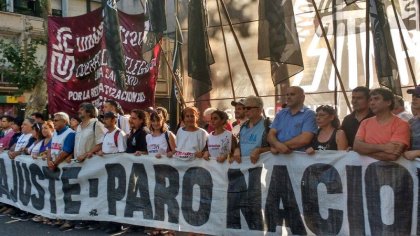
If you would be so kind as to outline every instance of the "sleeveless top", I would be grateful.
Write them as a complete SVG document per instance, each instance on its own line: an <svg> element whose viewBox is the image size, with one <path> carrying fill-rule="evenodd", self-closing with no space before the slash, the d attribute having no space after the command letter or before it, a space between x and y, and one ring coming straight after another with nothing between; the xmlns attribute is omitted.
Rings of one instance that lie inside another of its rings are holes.
<svg viewBox="0 0 420 236"><path fill-rule="evenodd" d="M337 129L334 129L334 130L330 137L328 141L324 142L320 142L318 141L318 137L320 130L321 129L319 129L316 136L314 138L311 145L314 150L336 150L338 149L336 141L336 135Z"/></svg>
<svg viewBox="0 0 420 236"><path fill-rule="evenodd" d="M52 138L51 145L51 155L53 162L62 150L63 145L66 138L70 133L72 133L76 132L69 128L67 128L63 133L59 134L55 131Z"/></svg>

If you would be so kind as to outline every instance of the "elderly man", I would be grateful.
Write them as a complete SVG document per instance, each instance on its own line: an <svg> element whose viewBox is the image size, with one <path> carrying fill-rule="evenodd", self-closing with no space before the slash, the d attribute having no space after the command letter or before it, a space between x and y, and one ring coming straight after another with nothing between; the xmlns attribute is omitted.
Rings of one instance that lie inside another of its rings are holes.
<svg viewBox="0 0 420 236"><path fill-rule="evenodd" d="M353 149L360 154L370 156L378 160L389 161L393 161L399 158L405 149L409 146L410 132L408 123L397 117L392 112L394 105L394 95L390 90L383 88L376 88L370 94L370 99L369 106L375 116L362 121L356 135Z"/></svg>
<svg viewBox="0 0 420 236"><path fill-rule="evenodd" d="M263 107L263 102L261 98L254 96L248 96L244 102L246 112L246 116L248 119L241 127L239 137L239 143L238 148L235 149L233 159L237 161L238 163L241 162L241 156L250 156L251 162L255 164L259 159L260 153L266 152L270 150L269 145L266 140L266 138L269 128L269 120L264 118L262 115Z"/></svg>
<svg viewBox="0 0 420 236"><path fill-rule="evenodd" d="M268 141L271 147L271 151L274 155L279 153L286 154L291 152L294 150L304 151L306 147L310 144L314 136L317 132L317 128L315 116L315 112L304 106L305 95L303 89L297 86L293 86L286 89L287 107L281 110L276 116L271 126L268 136Z"/></svg>
<svg viewBox="0 0 420 236"><path fill-rule="evenodd" d="M55 170L63 161L68 160L71 156L73 152L74 148L75 132L68 127L69 121L69 115L63 112L59 112L54 114L54 119L53 119L55 130L52 138L51 145L51 149L49 149L47 156L48 166L51 170Z"/></svg>
<svg viewBox="0 0 420 236"><path fill-rule="evenodd" d="M413 114L417 114L409 121L411 132L411 146L410 150L405 152L404 155L405 158L410 160L414 160L416 158L420 158L420 86L416 86L415 89L411 89L407 90L408 93L412 95L412 106L411 104Z"/></svg>

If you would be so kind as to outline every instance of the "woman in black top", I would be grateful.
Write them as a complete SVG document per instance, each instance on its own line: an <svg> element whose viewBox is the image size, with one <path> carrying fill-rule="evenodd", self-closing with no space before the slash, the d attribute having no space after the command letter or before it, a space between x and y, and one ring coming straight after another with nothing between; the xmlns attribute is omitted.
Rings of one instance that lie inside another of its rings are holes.
<svg viewBox="0 0 420 236"><path fill-rule="evenodd" d="M324 105L316 108L316 121L319 128L317 135L313 138L311 146L305 152L309 154L314 154L316 150L346 150L348 147L348 143L345 134L343 130L339 130L340 122L338 118L337 114L334 108L328 105Z"/></svg>

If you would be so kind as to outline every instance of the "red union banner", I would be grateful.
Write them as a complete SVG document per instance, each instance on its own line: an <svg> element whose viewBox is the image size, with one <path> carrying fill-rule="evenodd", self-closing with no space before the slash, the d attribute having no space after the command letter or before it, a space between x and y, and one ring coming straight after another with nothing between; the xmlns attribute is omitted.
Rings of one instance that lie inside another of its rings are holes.
<svg viewBox="0 0 420 236"><path fill-rule="evenodd" d="M47 75L49 112L52 114L56 112L63 111L73 115L77 114L78 106L83 102L91 102L99 108L106 99L113 99L119 102L126 112L135 108L144 108L154 105L155 88L158 70L158 64L159 46L150 53L150 59L143 58L142 47L144 36L144 14L130 15L118 11L120 26L121 41L125 60L126 76L126 90L120 90L115 85L115 74L108 64L108 54L105 43L105 36L102 9L99 9L85 15L74 17L48 17L48 62Z"/></svg>

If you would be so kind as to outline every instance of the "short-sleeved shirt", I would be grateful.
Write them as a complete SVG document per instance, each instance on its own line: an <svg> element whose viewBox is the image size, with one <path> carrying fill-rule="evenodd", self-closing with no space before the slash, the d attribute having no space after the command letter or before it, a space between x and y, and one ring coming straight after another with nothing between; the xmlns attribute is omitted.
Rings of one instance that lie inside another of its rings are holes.
<svg viewBox="0 0 420 236"><path fill-rule="evenodd" d="M384 144L390 142L396 142L404 144L408 147L410 146L410 131L408 123L393 115L392 119L385 124L381 124L377 122L376 116L366 119L362 121L357 132L356 137L360 139L366 143L373 144Z"/></svg>
<svg viewBox="0 0 420 236"><path fill-rule="evenodd" d="M411 132L411 150L420 150L420 117L416 117L418 116L414 117L409 121Z"/></svg>
<svg viewBox="0 0 420 236"><path fill-rule="evenodd" d="M226 155L226 156L231 153L232 143L232 133L229 131L225 130L223 133L216 135L215 136L214 131L209 134L208 139L208 149L210 156L211 159L217 159L219 156Z"/></svg>
<svg viewBox="0 0 420 236"><path fill-rule="evenodd" d="M168 140L171 134L171 131L167 131L163 133L162 133L158 136L154 136L151 134L147 134L146 138L148 154L166 154L169 150L168 143L169 139L168 141L166 137L167 134Z"/></svg>
<svg viewBox="0 0 420 236"><path fill-rule="evenodd" d="M177 133L176 138L176 151L174 156L180 160L191 160L195 159L195 153L199 151L203 151L205 149L207 140L208 133L203 129L199 128L195 131L187 131L183 129L185 128L180 128Z"/></svg>
<svg viewBox="0 0 420 236"><path fill-rule="evenodd" d="M353 147L353 145L356 134L361 122L366 119L374 116L374 115L370 110L368 114L366 117L365 117L359 122L356 118L355 112L353 112L345 117L342 123L341 128L345 133L346 137L348 141L348 145L351 147Z"/></svg>
<svg viewBox="0 0 420 236"><path fill-rule="evenodd" d="M79 124L76 130L75 140L74 155L76 158L90 151L95 145L100 144L102 143L104 134L104 125L95 118L91 118L87 126L82 128L82 124Z"/></svg>
<svg viewBox="0 0 420 236"><path fill-rule="evenodd" d="M250 156L251 152L256 148L259 148L265 146L263 142L263 138L265 135L266 129L264 125L264 118L261 118L258 122L251 127L249 125L249 121L245 122L242 126L239 135L239 145L241 153L241 156Z"/></svg>
<svg viewBox="0 0 420 236"><path fill-rule="evenodd" d="M130 133L127 139L127 147L126 152L129 153L134 153L137 151L147 152L147 147L146 136L149 132L150 133L147 127L141 127L141 128L135 131Z"/></svg>
<svg viewBox="0 0 420 236"><path fill-rule="evenodd" d="M318 129L315 118L315 112L307 107L303 107L303 108L293 115L289 108L283 108L280 112L276 114L275 118L270 128L276 129L277 133L277 139L283 143L292 139L298 136L304 132L308 132L316 134ZM303 151L304 147L300 148L302 149L297 149Z"/></svg>
<svg viewBox="0 0 420 236"><path fill-rule="evenodd" d="M125 152L126 148L126 139L124 131L123 131L118 128L117 128L113 130L113 131L105 133L102 143L102 152L106 154L119 153Z"/></svg>

